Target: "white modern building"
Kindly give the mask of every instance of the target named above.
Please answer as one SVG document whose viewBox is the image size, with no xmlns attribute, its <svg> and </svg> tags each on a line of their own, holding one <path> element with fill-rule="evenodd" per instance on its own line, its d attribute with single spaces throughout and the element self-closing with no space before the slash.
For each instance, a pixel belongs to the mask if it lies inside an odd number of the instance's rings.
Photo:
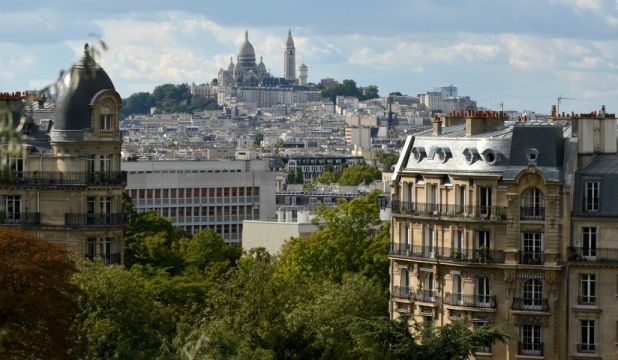
<svg viewBox="0 0 618 360">
<path fill-rule="evenodd" d="M 170 219 L 174 225 L 193 233 L 209 228 L 220 234 L 227 242 L 240 242 L 244 220 L 265 220 L 275 217 L 275 173 L 268 171 L 268 160 L 218 160 L 198 161 L 170 160 L 168 161 L 152 161 L 122 162 L 122 170 L 128 173 L 127 190 L 138 212 L 155 211 Z"/>
</svg>

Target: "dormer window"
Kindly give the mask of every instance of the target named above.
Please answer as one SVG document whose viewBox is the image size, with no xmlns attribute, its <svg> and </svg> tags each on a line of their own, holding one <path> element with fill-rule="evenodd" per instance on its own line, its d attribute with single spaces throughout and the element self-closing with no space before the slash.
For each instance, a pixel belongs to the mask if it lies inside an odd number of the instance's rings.
<svg viewBox="0 0 618 360">
<path fill-rule="evenodd" d="M 539 153 L 537 149 L 532 148 L 526 151 L 526 156 L 529 164 L 536 164 L 538 157 L 538 153 Z"/>
<path fill-rule="evenodd" d="M 600 181 L 586 181 L 584 185 L 584 211 L 590 212 L 599 211 Z"/>
<path fill-rule="evenodd" d="M 100 117 L 100 130 L 112 130 L 112 114 L 101 114 Z"/>
</svg>

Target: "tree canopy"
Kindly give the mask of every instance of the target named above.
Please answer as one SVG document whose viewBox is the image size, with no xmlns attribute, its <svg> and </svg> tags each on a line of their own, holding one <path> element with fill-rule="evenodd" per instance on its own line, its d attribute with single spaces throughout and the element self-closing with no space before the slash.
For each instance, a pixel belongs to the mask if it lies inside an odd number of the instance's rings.
<svg viewBox="0 0 618 360">
<path fill-rule="evenodd" d="M 367 164 L 356 164 L 344 168 L 338 180 L 339 184 L 344 185 L 352 185 L 354 186 L 364 184 L 368 184 L 372 182 L 381 178 L 381 171 L 375 167 L 371 166 Z"/>
<path fill-rule="evenodd" d="M 135 93 L 123 100 L 121 111 L 121 115 L 125 117 L 134 114 L 149 114 L 150 108 L 155 107 L 160 111 L 165 113 L 184 112 L 197 112 L 207 110 L 216 110 L 221 109 L 214 98 L 207 98 L 199 96 L 191 96 L 189 85 L 185 84 L 176 85 L 172 84 L 164 84 L 155 87 L 152 93 L 144 92 Z"/>
<path fill-rule="evenodd" d="M 357 87 L 356 82 L 350 79 L 346 79 L 339 83 L 332 84 L 327 87 L 321 91 L 321 96 L 330 98 L 333 103 L 335 102 L 337 96 L 351 96 L 359 98 L 359 100 L 366 100 L 375 98 L 379 98 L 378 87 L 374 85 L 370 85 L 366 87 Z"/>
<path fill-rule="evenodd" d="M 71 277 L 76 271 L 75 265 L 62 245 L 49 243 L 23 230 L 7 228 L 0 228 L 0 359 L 64 359 L 71 358 L 66 350 L 74 348 L 75 333 L 70 328 L 72 319 L 78 311 L 76 300 L 79 295 L 79 289 L 69 282 Z"/>
</svg>

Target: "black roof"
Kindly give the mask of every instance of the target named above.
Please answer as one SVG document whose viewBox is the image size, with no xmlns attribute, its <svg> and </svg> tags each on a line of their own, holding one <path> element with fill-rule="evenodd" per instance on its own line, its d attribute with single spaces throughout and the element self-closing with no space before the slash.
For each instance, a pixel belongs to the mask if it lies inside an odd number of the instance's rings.
<svg viewBox="0 0 618 360">
<path fill-rule="evenodd" d="M 562 167 L 564 156 L 564 150 L 563 127 L 555 125 L 515 125 L 513 129 L 510 153 L 510 166 L 527 166 L 529 162 L 527 155 L 527 151 L 531 149 L 535 149 L 539 152 L 536 161 L 536 165 L 540 167 Z"/>
<path fill-rule="evenodd" d="M 80 130 L 90 128 L 90 105 L 97 94 L 105 90 L 115 91 L 114 85 L 105 71 L 100 67 L 95 65 L 95 69 L 88 69 L 81 63 L 65 74 L 58 85 L 58 92 L 54 114 L 54 130 Z"/>
</svg>

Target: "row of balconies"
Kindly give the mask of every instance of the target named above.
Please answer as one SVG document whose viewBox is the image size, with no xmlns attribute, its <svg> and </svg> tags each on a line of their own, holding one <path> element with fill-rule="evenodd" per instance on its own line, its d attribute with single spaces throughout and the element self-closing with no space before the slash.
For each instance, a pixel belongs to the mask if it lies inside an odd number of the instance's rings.
<svg viewBox="0 0 618 360">
<path fill-rule="evenodd" d="M 434 259 L 453 262 L 486 264 L 497 263 L 505 263 L 505 251 L 479 248 L 480 249 L 460 249 L 414 245 L 391 242 L 389 245 L 389 255 L 414 259 Z M 567 256 L 567 261 L 574 262 L 618 262 L 618 248 L 579 248 L 571 247 Z M 517 251 L 517 258 L 518 264 L 529 265 L 543 265 L 545 262 L 545 253 L 536 251 Z"/>
<path fill-rule="evenodd" d="M 126 186 L 127 180 L 127 173 L 123 171 L 93 172 L 70 172 L 48 171 L 4 171 L 0 173 L 0 185 L 19 186 L 47 186 L 70 185 Z"/>
<path fill-rule="evenodd" d="M 122 226 L 126 224 L 128 219 L 127 214 L 123 213 L 65 213 L 65 226 L 70 227 L 86 227 L 109 226 Z M 41 213 L 22 212 L 20 213 L 0 213 L 0 224 L 5 225 L 35 226 L 44 225 L 41 221 Z"/>
<path fill-rule="evenodd" d="M 495 309 L 497 306 L 497 300 L 495 295 L 470 295 L 458 293 L 445 292 L 442 300 L 445 305 L 457 306 L 480 309 Z M 439 293 L 434 290 L 430 290 L 418 289 L 415 291 L 409 287 L 401 286 L 393 286 L 392 297 L 394 298 L 431 303 L 437 303 L 439 299 Z M 549 312 L 549 303 L 547 298 L 530 298 L 514 297 L 511 306 L 512 311 L 538 312 L 546 313 Z"/>
<path fill-rule="evenodd" d="M 392 213 L 397 214 L 422 217 L 439 217 L 474 220 L 475 221 L 480 220 L 503 221 L 507 220 L 507 207 L 501 206 L 493 206 L 450 204 L 426 203 L 392 200 Z M 523 220 L 543 220 L 545 217 L 545 208 L 540 205 L 535 207 L 520 207 L 520 218 Z"/>
</svg>

